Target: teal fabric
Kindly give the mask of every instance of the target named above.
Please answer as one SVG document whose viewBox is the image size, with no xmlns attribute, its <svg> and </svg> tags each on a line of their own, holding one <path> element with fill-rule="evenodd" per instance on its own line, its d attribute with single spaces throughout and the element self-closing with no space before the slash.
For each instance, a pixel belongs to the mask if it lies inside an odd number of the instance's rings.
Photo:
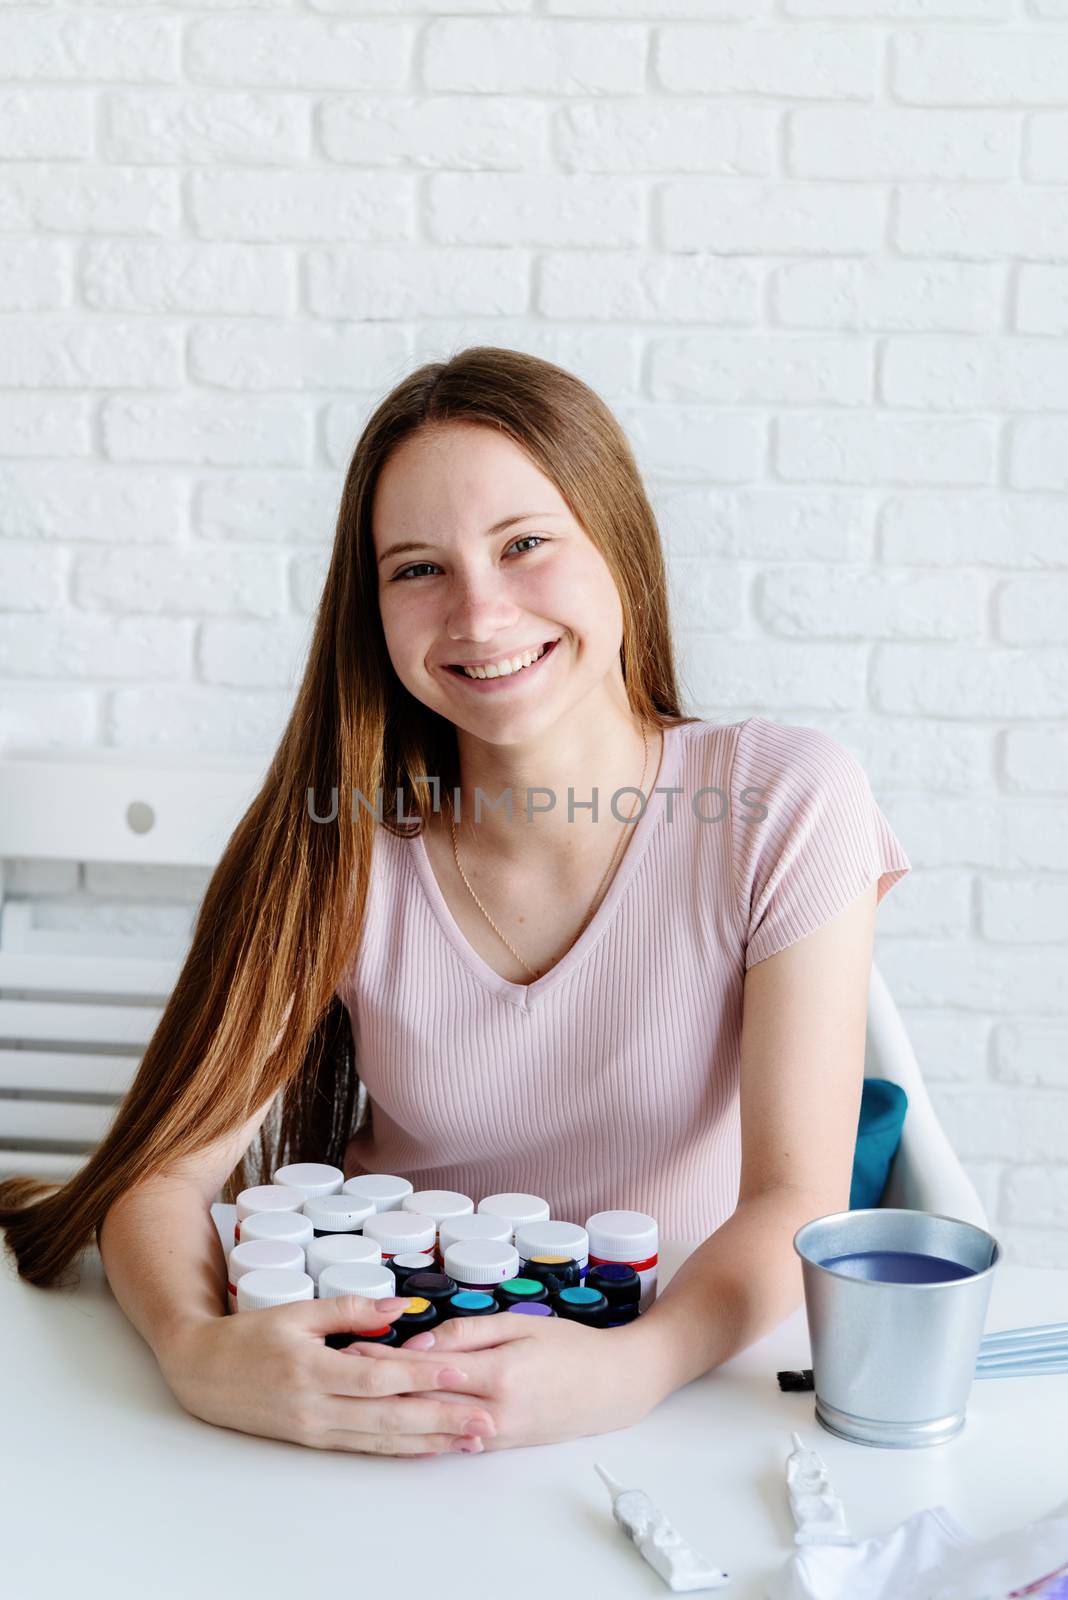
<svg viewBox="0 0 1068 1600">
<path fill-rule="evenodd" d="M 861 1209 L 879 1206 L 886 1186 L 892 1163 L 900 1142 L 908 1101 L 907 1093 L 897 1083 L 877 1078 L 866 1078 L 864 1082 L 852 1176 L 849 1209 Z"/>
</svg>

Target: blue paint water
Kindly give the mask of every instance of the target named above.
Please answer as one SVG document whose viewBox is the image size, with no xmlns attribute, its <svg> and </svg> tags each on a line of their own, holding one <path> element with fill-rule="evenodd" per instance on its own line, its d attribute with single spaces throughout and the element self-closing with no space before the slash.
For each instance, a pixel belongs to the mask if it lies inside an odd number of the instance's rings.
<svg viewBox="0 0 1068 1600">
<path fill-rule="evenodd" d="M 845 1254 L 823 1260 L 820 1265 L 850 1277 L 870 1281 L 890 1283 L 917 1284 L 949 1282 L 975 1276 L 975 1270 L 956 1262 L 936 1256 L 922 1253 L 885 1250 L 872 1250 Z"/>
</svg>

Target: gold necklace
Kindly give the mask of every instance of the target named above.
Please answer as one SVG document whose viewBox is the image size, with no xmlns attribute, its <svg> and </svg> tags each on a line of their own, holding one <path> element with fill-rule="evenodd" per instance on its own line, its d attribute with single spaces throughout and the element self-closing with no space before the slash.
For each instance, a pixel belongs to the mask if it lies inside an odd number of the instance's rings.
<svg viewBox="0 0 1068 1600">
<path fill-rule="evenodd" d="M 536 979 L 542 974 L 528 965 L 496 925 L 478 898 L 464 873 L 459 860 L 454 815 L 450 797 L 449 807 L 453 849 L 457 868 L 472 897 L 486 920 L 522 966 Z M 615 864 L 618 855 L 627 836 L 625 831 L 618 840 L 607 869 L 601 880 L 582 925 L 572 942 L 572 946 L 582 936 L 592 916 L 604 885 Z M 643 788 L 648 764 L 648 742 L 643 724 L 642 733 L 645 755 L 639 789 L 645 799 Z M 629 815 L 634 815 L 634 809 Z"/>
</svg>

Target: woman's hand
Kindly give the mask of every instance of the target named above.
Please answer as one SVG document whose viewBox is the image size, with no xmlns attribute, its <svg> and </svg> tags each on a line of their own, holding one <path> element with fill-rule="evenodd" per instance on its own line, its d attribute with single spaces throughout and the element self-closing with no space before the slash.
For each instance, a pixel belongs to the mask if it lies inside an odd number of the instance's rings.
<svg viewBox="0 0 1068 1600">
<path fill-rule="evenodd" d="M 648 1349 L 639 1346 L 632 1325 L 598 1331 L 562 1318 L 538 1318 L 504 1312 L 487 1317 L 451 1318 L 430 1331 L 415 1336 L 399 1349 L 366 1346 L 367 1354 L 382 1367 L 456 1362 L 469 1376 L 459 1400 L 482 1400 L 496 1425 L 496 1434 L 484 1441 L 487 1450 L 561 1441 L 629 1426 L 651 1411 L 660 1398 L 647 1364 Z"/>
<path fill-rule="evenodd" d="M 167 1383 L 185 1409 L 205 1422 L 322 1449 L 393 1455 L 437 1454 L 454 1448 L 476 1453 L 494 1425 L 485 1407 L 474 1400 L 458 1406 L 454 1391 L 467 1380 L 466 1370 L 450 1356 L 405 1360 L 402 1349 L 355 1344 L 338 1351 L 325 1346 L 325 1335 L 382 1327 L 408 1306 L 404 1297 L 373 1301 L 357 1296 L 338 1296 L 223 1316 L 185 1326 L 164 1348 L 158 1359 Z M 394 1364 L 367 1360 L 364 1352 L 384 1348 L 399 1358 Z M 438 1397 L 447 1388 L 453 1400 Z"/>
</svg>

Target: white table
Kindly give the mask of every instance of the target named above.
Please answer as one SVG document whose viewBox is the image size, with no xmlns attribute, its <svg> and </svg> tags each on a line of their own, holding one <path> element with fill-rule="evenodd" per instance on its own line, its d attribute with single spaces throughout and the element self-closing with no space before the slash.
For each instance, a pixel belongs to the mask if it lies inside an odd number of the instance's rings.
<svg viewBox="0 0 1068 1600">
<path fill-rule="evenodd" d="M 728 1600 L 762 1600 L 764 1580 L 783 1563 L 793 1544 L 783 1471 L 792 1428 L 823 1455 L 858 1538 L 884 1532 L 917 1509 L 942 1502 L 976 1535 L 990 1536 L 1037 1517 L 1068 1496 L 1064 1441 L 1068 1434 L 1068 1375 L 975 1382 L 964 1432 L 945 1445 L 908 1451 L 875 1449 L 837 1440 L 815 1422 L 812 1393 L 782 1394 L 775 1371 L 809 1365 L 809 1345 L 802 1307 L 760 1343 L 671 1397 L 634 1428 L 556 1445 L 417 1460 L 318 1451 L 211 1426 L 185 1413 L 169 1393 L 152 1355 L 114 1301 L 95 1251 L 86 1254 L 79 1288 L 39 1290 L 19 1279 L 6 1252 L 0 1278 L 2 1465 L 0 1472 L 0 1591 L 7 1600 L 266 1600 L 407 1593 L 424 1572 L 435 1595 L 450 1596 L 451 1584 L 426 1563 L 448 1558 L 454 1535 L 464 1534 L 455 1587 L 476 1599 L 498 1593 L 515 1600 L 564 1600 L 596 1590 L 624 1599 L 670 1593 L 614 1525 L 607 1493 L 591 1466 L 597 1458 L 626 1485 L 645 1488 L 694 1547 L 732 1574 Z M 1068 1318 L 1068 1272 L 1000 1265 L 996 1274 L 987 1329 Z M 662 1283 L 693 1246 L 673 1245 L 662 1256 Z M 232 1240 L 232 1208 L 213 1208 L 224 1241 Z"/>
</svg>

